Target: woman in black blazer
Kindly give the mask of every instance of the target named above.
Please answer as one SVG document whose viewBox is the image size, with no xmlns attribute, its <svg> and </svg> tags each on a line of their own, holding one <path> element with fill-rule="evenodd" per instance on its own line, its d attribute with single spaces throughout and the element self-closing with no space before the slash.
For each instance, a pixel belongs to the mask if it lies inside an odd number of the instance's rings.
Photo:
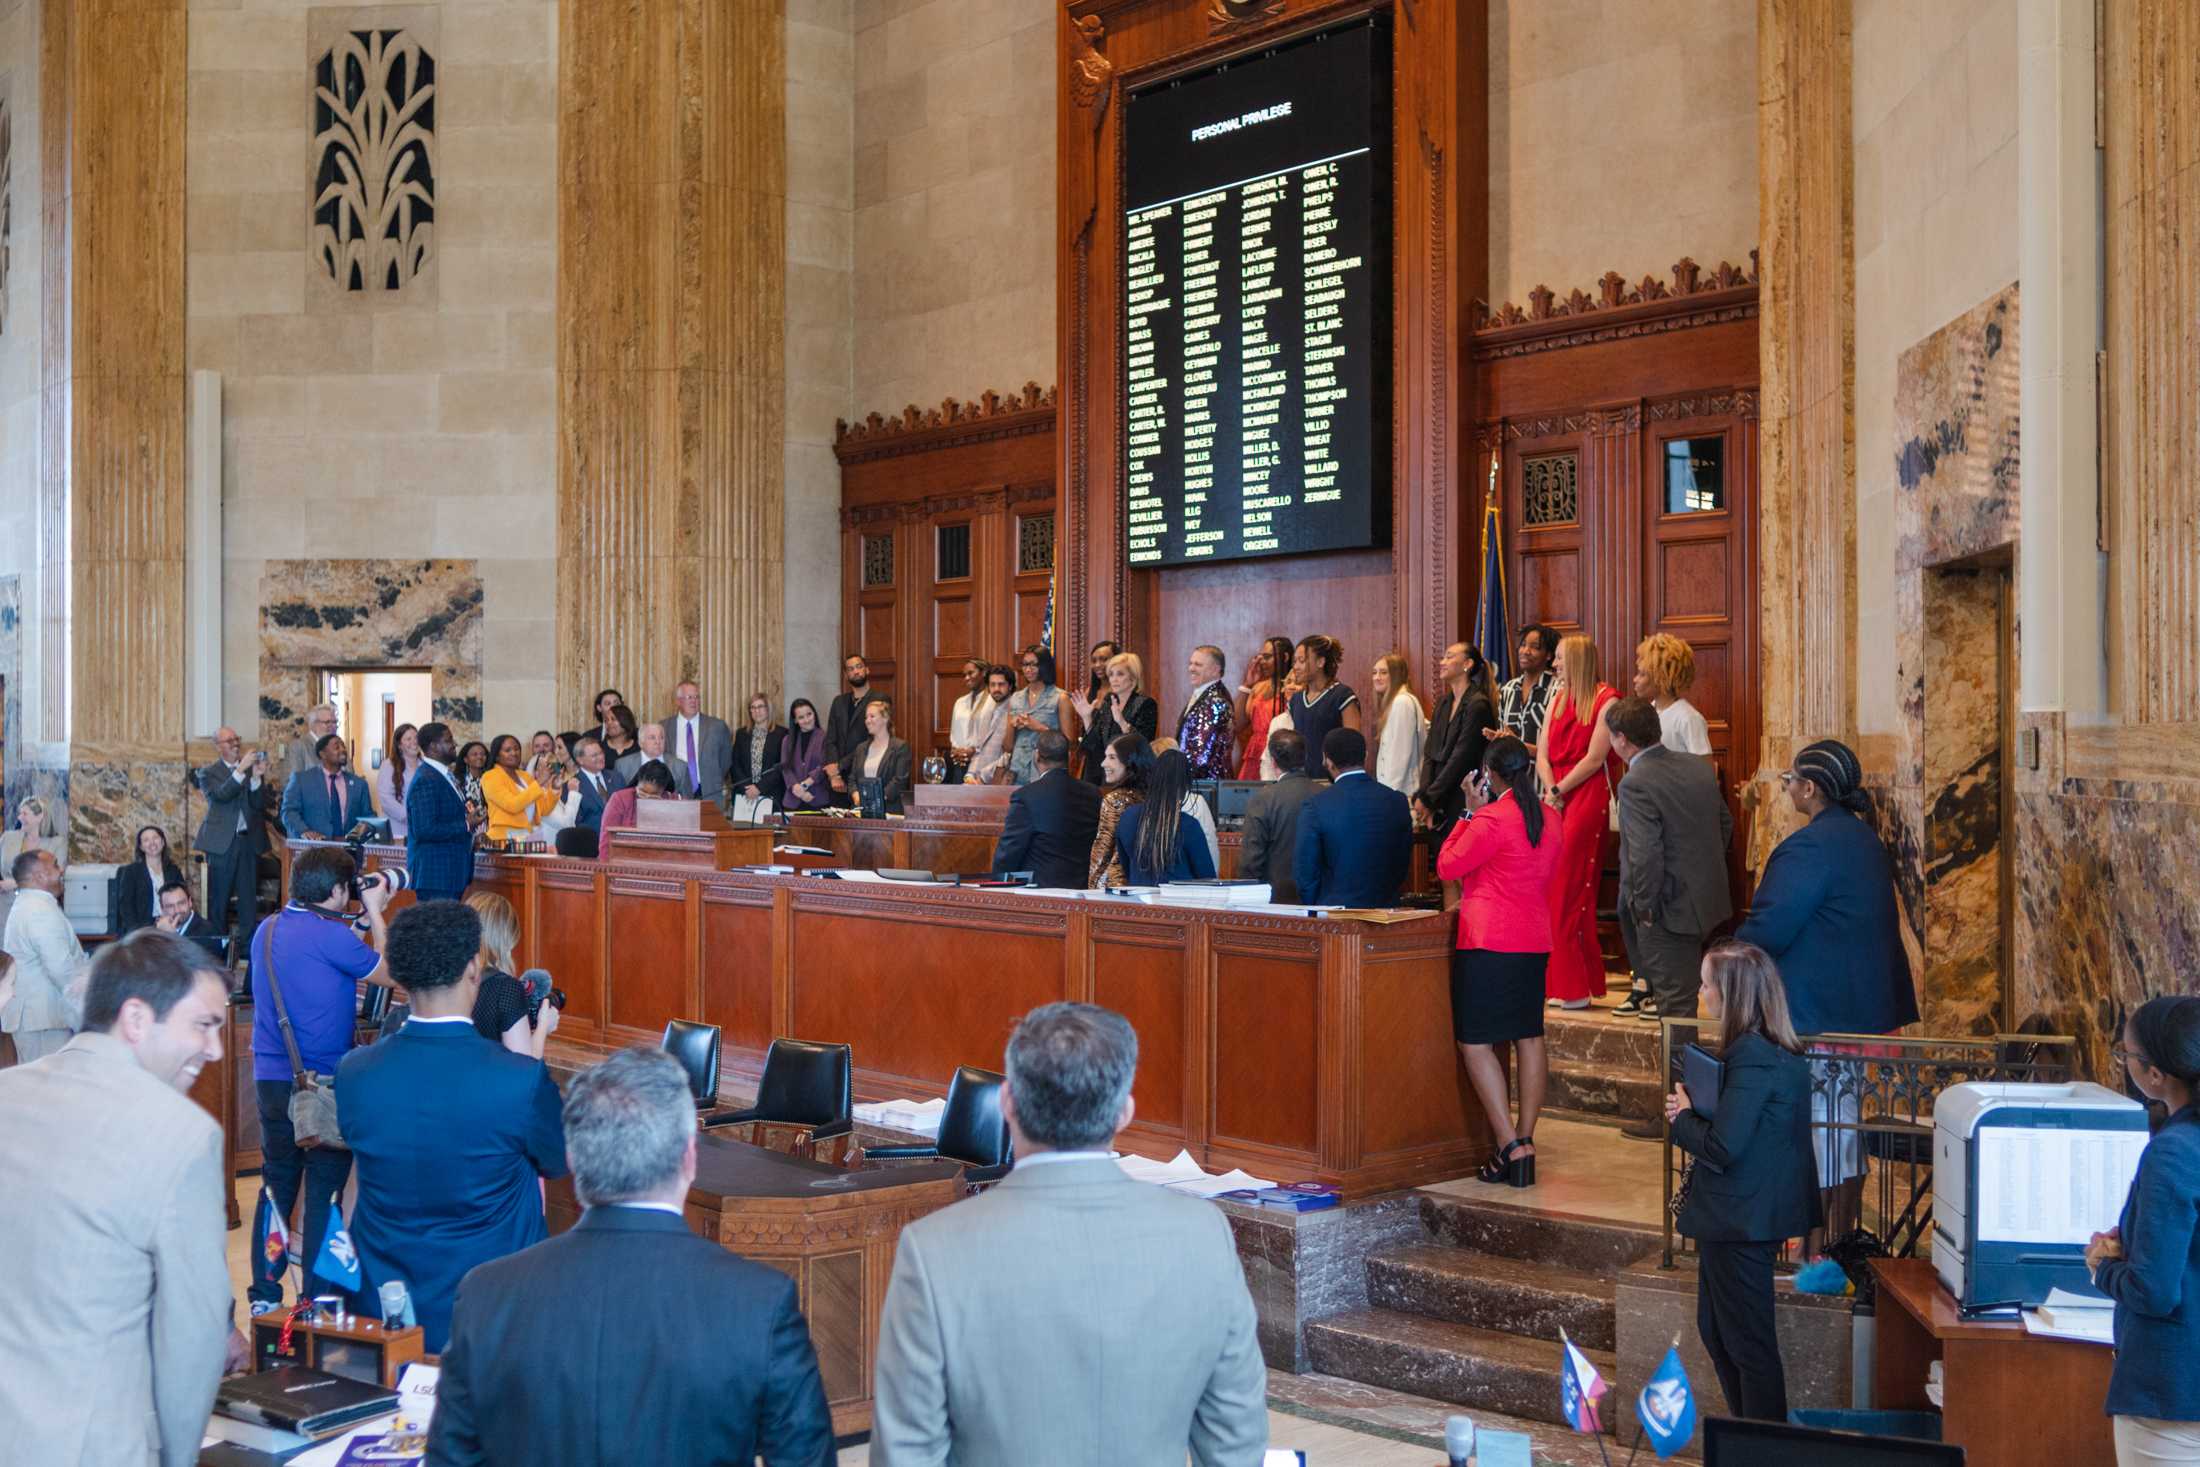
<svg viewBox="0 0 2200 1467">
<path fill-rule="evenodd" d="M 1810 1144 L 1811 1076 L 1790 1022 L 1779 972 L 1759 947 L 1731 941 L 1715 944 L 1702 961 L 1701 1016 L 1722 1022 L 1722 1083 L 1709 1120 L 1695 1110 L 1685 1085 L 1677 1085 L 1665 1104 L 1674 1143 L 1697 1160 L 1676 1228 L 1697 1241 L 1700 1264 L 1697 1327 L 1721 1381 L 1730 1415 L 1786 1422 L 1785 1382 L 1775 1329 L 1772 1268 L 1775 1254 L 1786 1239 L 1804 1236 L 1819 1225 L 1822 1214 Z"/>
<path fill-rule="evenodd" d="M 781 766 L 787 729 L 773 722 L 771 703 L 759 692 L 749 701 L 748 722 L 734 733 L 730 783 L 737 795 L 771 800 L 776 808 L 783 800 L 784 780 Z"/>
<path fill-rule="evenodd" d="M 117 920 L 117 935 L 126 935 L 155 922 L 158 917 L 158 893 L 167 883 L 183 881 L 182 872 L 173 860 L 165 832 L 160 827 L 149 825 L 138 830 L 135 842 L 138 858 L 120 869 Z"/>
<path fill-rule="evenodd" d="M 893 737 L 891 729 L 892 702 L 879 696 L 865 706 L 864 715 L 869 738 L 855 747 L 843 771 L 858 799 L 858 809 L 867 802 L 863 797 L 870 782 L 878 783 L 882 807 L 888 813 L 902 813 L 912 784 L 912 756 L 909 744 Z"/>
<path fill-rule="evenodd" d="M 1142 691 L 1142 660 L 1134 653 L 1119 653 L 1109 658 L 1105 668 L 1106 689 L 1090 706 L 1081 743 L 1084 755 L 1081 777 L 1089 784 L 1105 785 L 1103 766 L 1105 752 L 1116 738 L 1133 732 L 1150 743 L 1157 735 L 1158 707 L 1155 700 Z"/>
</svg>

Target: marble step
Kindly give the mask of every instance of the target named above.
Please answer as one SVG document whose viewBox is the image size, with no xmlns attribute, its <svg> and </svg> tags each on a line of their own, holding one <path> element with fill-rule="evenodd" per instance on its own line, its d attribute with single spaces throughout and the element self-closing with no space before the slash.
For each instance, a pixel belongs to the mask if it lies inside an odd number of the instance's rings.
<svg viewBox="0 0 2200 1467">
<path fill-rule="evenodd" d="M 1647 1076 L 1654 1074 L 1658 1057 L 1659 1026 L 1628 1018 L 1613 1018 L 1606 1009 L 1587 1015 L 1545 1009 L 1545 1041 L 1551 1063 L 1576 1062 Z"/>
<path fill-rule="evenodd" d="M 1407 1245 L 1377 1251 L 1367 1259 L 1369 1303 L 1393 1311 L 1539 1339 L 1555 1339 L 1562 1327 L 1583 1348 L 1615 1349 L 1615 1282 L 1610 1276 L 1429 1245 Z"/>
<path fill-rule="evenodd" d="M 1349 1312 L 1307 1326 L 1308 1351 L 1316 1371 L 1386 1388 L 1516 1417 L 1562 1424 L 1560 1393 L 1561 1349 L 1556 1337 L 1537 1339 L 1378 1308 Z M 1590 1349 L 1583 1352 L 1609 1381 L 1616 1372 L 1612 1353 Z"/>
<path fill-rule="evenodd" d="M 1651 1067 L 1636 1071 L 1590 1061 L 1551 1060 L 1545 1105 L 1550 1112 L 1564 1116 L 1582 1116 L 1631 1120 L 1661 1116 L 1663 1091 Z"/>
<path fill-rule="evenodd" d="M 1503 1203 L 1481 1202 L 1465 1196 L 1422 1190 L 1418 1194 L 1422 1223 L 1433 1242 L 1499 1257 L 1609 1275 L 1661 1250 L 1663 1234 L 1656 1226 L 1576 1217 Z"/>
</svg>

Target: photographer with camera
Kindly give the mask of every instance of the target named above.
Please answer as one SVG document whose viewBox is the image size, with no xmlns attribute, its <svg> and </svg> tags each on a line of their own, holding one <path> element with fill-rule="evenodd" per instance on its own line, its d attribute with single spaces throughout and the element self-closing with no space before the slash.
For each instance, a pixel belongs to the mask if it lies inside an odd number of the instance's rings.
<svg viewBox="0 0 2200 1467">
<path fill-rule="evenodd" d="M 464 899 L 481 920 L 480 958 L 482 965 L 480 987 L 471 1012 L 476 1032 L 514 1053 L 540 1060 L 549 1036 L 556 1031 L 566 996 L 551 986 L 541 969 L 528 969 L 528 979 L 514 975 L 514 950 L 521 936 L 516 913 L 507 898 L 492 892 L 477 892 Z"/>
<path fill-rule="evenodd" d="M 388 935 L 383 911 L 396 883 L 375 878 L 361 880 L 353 854 L 343 849 L 317 848 L 300 853 L 293 868 L 290 903 L 260 926 L 251 946 L 251 984 L 254 1006 L 252 1057 L 263 1140 L 263 1178 L 282 1216 L 289 1217 L 304 1183 L 303 1258 L 318 1258 L 332 1201 L 351 1173 L 351 1152 L 318 1136 L 299 1137 L 293 1123 L 294 1097 L 330 1083 L 340 1061 L 353 1047 L 359 980 L 392 987 L 383 955 Z M 255 1282 L 250 1291 L 255 1316 L 281 1306 L 281 1284 Z M 353 931 L 351 907 L 355 901 L 365 910 L 365 941 Z"/>
</svg>

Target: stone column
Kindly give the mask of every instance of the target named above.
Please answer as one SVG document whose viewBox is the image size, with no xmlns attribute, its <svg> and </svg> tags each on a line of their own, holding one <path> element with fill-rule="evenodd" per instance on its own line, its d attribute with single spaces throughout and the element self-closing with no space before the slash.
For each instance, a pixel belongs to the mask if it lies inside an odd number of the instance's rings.
<svg viewBox="0 0 2200 1467">
<path fill-rule="evenodd" d="M 1755 810 L 1749 860 L 1755 868 L 1792 823 L 1775 781 L 1797 747 L 1819 737 L 1854 737 L 1858 659 L 1853 654 L 1856 596 L 1854 237 L 1850 0 L 1759 0 L 1760 367 L 1763 403 L 1759 529 L 1762 726 L 1760 769 L 1744 804 Z"/>
<path fill-rule="evenodd" d="M 784 325 L 786 154 L 784 0 L 561 0 L 559 32 L 559 455 L 557 675 L 560 717 L 580 721 L 599 687 L 618 686 L 640 718 L 665 717 L 677 681 L 698 678 L 709 710 L 736 722 L 751 691 L 775 691 L 781 671 L 785 377 Z"/>
</svg>

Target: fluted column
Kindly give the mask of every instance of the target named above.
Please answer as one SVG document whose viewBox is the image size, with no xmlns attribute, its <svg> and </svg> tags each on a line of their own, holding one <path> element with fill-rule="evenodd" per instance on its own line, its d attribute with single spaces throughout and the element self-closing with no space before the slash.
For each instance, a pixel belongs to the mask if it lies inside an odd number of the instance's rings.
<svg viewBox="0 0 2200 1467">
<path fill-rule="evenodd" d="M 184 822 L 185 495 L 184 216 L 186 57 L 184 0 L 44 0 L 42 43 L 45 339 L 42 349 L 42 483 L 51 525 L 68 528 L 42 548 L 46 564 L 46 737 L 69 739 L 72 856 L 77 860 L 120 860 L 138 823 L 158 822 L 178 837 Z"/>
<path fill-rule="evenodd" d="M 679 679 L 697 677 L 710 710 L 735 720 L 751 690 L 778 691 L 782 645 L 785 109 L 783 0 L 560 0 L 558 686 L 565 717 L 580 720 L 597 688 L 616 685 L 642 717 L 662 716 Z"/>
</svg>

